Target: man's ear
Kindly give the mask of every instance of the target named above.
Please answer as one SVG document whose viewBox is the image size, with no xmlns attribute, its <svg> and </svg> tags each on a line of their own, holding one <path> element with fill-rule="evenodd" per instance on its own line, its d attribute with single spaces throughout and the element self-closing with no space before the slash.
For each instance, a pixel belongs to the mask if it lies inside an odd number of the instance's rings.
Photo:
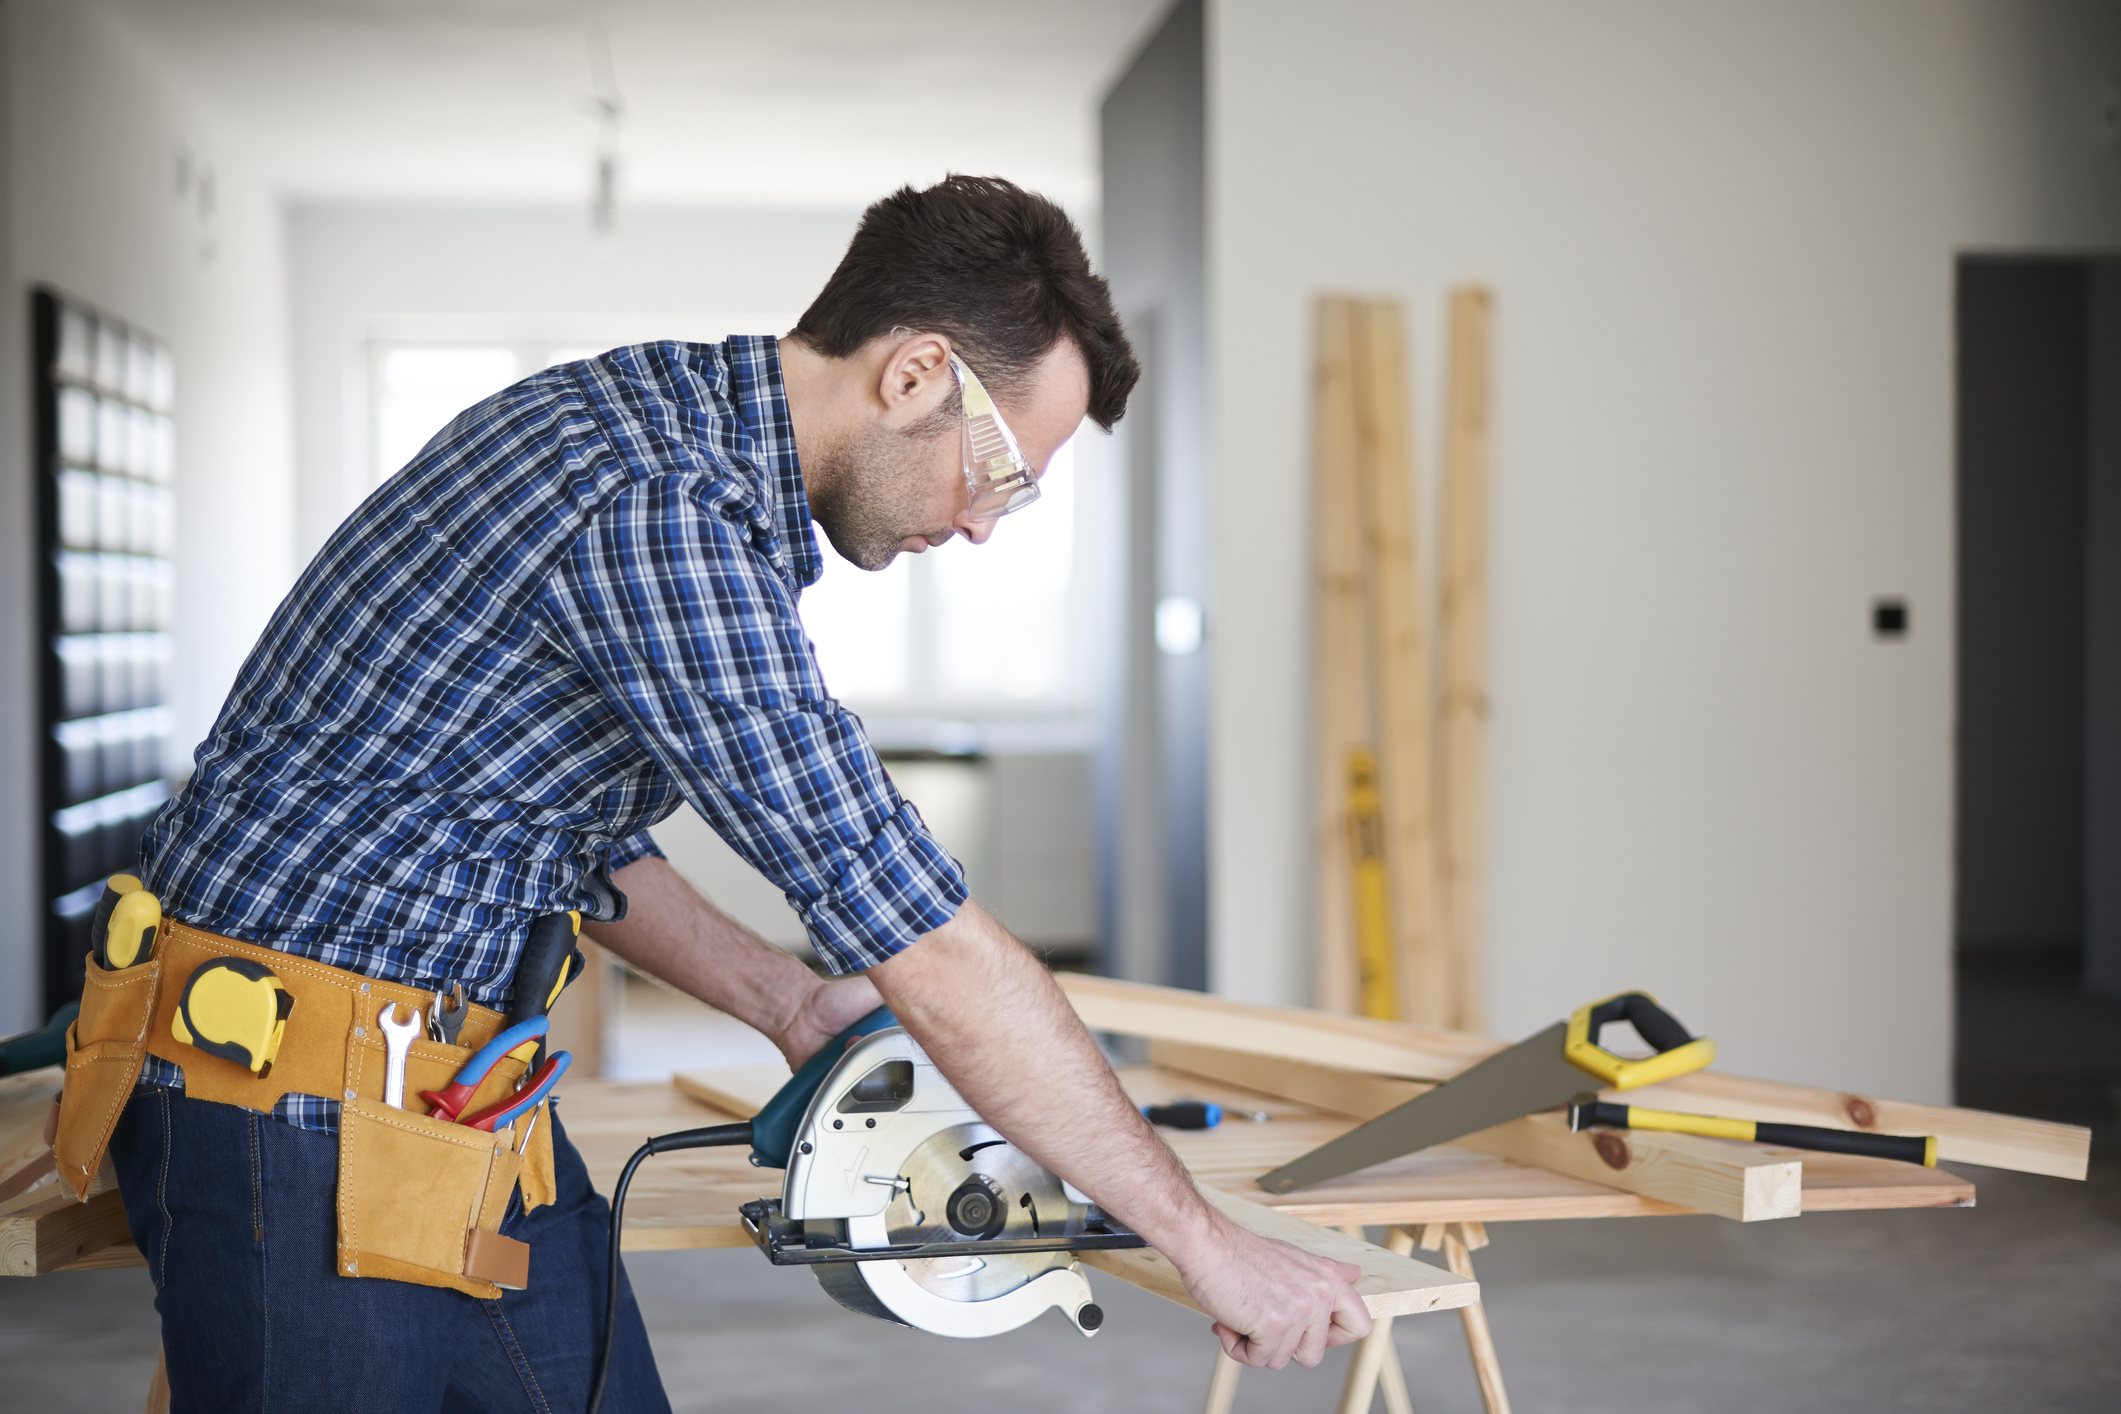
<svg viewBox="0 0 2121 1414">
<path fill-rule="evenodd" d="M 877 393 L 888 415 L 911 422 L 925 415 L 946 392 L 951 378 L 948 366 L 952 348 L 950 341 L 942 335 L 893 331 L 879 376 Z"/>
</svg>

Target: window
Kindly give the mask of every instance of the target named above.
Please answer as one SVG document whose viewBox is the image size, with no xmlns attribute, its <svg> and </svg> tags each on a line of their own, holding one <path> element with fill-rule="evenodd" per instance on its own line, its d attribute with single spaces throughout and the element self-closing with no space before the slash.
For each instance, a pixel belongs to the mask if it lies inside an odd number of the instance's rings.
<svg viewBox="0 0 2121 1414">
<path fill-rule="evenodd" d="M 957 541 L 921 555 L 902 555 L 884 572 L 866 573 L 840 559 L 820 532 L 824 577 L 801 598 L 801 611 L 830 691 L 868 719 L 882 741 L 901 734 L 928 740 L 933 722 L 1049 721 L 1064 727 L 1079 726 L 1095 700 L 1081 670 L 1082 600 L 1073 443 L 1054 454 L 1037 505 L 1001 521 L 985 547 Z M 544 367 L 593 355 L 639 332 L 603 342 L 553 338 L 379 339 L 371 345 L 370 485 L 379 484 L 412 459 L 460 410 Z M 729 327 L 780 328 L 792 321 L 753 318 Z"/>
</svg>

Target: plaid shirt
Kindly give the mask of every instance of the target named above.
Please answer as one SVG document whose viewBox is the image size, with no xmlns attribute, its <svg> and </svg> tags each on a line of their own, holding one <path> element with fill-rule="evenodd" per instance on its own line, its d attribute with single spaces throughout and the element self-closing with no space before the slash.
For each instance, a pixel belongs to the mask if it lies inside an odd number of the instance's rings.
<svg viewBox="0 0 2121 1414">
<path fill-rule="evenodd" d="M 960 869 L 896 792 L 856 719 L 827 694 L 795 606 L 821 569 L 773 338 L 738 337 L 717 345 L 647 343 L 546 370 L 464 411 L 339 527 L 278 609 L 244 666 L 184 788 L 145 833 L 144 878 L 176 919 L 325 963 L 428 989 L 461 980 L 473 1001 L 506 1009 L 515 961 L 535 916 L 571 908 L 605 921 L 625 914 L 611 871 L 657 850 L 646 828 L 688 801 L 736 851 L 782 888 L 828 967 L 843 973 L 880 962 L 953 916 L 967 895 Z M 335 1129 L 336 1102 L 290 1095 L 278 1112 L 304 1128 Z M 181 1085 L 181 1069 L 150 1057 L 142 1084 Z"/>
</svg>

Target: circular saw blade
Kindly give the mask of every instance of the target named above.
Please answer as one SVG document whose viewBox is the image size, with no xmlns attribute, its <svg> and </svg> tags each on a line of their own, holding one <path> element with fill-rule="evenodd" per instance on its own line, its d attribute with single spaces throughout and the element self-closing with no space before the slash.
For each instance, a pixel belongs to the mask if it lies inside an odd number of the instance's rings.
<svg viewBox="0 0 2121 1414">
<path fill-rule="evenodd" d="M 966 1243 L 975 1241 L 953 1228 L 945 1212 L 951 1195 L 974 1175 L 983 1175 L 1000 1191 L 1006 1216 L 994 1240 L 1064 1237 L 1083 1231 L 1090 1216 L 1086 1207 L 1069 1199 L 1059 1179 L 984 1123 L 967 1122 L 937 1132 L 915 1149 L 901 1170 L 908 1187 L 896 1196 L 885 1215 L 886 1228 L 893 1243 Z M 963 1255 L 914 1260 L 901 1263 L 916 1283 L 940 1297 L 965 1302 L 993 1300 L 1075 1259 L 1066 1251 L 987 1255 L 969 1251 Z"/>
</svg>

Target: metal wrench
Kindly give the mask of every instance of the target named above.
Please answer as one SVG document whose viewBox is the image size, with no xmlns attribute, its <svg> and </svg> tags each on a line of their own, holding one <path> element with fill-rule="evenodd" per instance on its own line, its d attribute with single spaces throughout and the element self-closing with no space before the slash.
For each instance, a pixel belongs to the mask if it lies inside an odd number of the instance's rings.
<svg viewBox="0 0 2121 1414">
<path fill-rule="evenodd" d="M 397 1020 L 397 1004 L 387 1002 L 378 1017 L 378 1024 L 385 1034 L 387 1050 L 387 1065 L 383 1099 L 386 1104 L 402 1109 L 406 1074 L 406 1058 L 412 1041 L 424 1032 L 422 1012 L 414 1007 L 412 1018 L 402 1023 Z"/>
</svg>

